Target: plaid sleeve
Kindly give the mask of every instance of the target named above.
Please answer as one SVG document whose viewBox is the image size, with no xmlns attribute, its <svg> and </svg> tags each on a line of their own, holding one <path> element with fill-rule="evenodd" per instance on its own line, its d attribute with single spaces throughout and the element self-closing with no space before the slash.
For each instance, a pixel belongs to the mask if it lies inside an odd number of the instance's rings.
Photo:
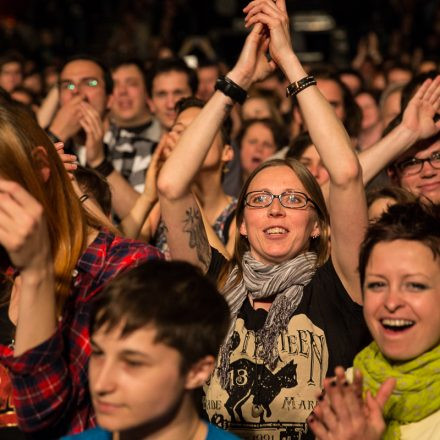
<svg viewBox="0 0 440 440">
<path fill-rule="evenodd" d="M 87 374 L 87 367 L 90 350 L 88 330 L 90 303 L 94 295 L 101 290 L 103 286 L 121 272 L 138 265 L 147 260 L 161 258 L 161 254 L 154 248 L 145 244 L 124 239 L 104 236 L 108 241 L 103 240 L 93 247 L 90 247 L 81 260 L 80 266 L 85 276 L 79 275 L 74 282 L 74 289 L 59 329 L 47 340 L 17 357 L 13 356 L 12 350 L 7 347 L 0 347 L 0 361 L 9 369 L 13 388 L 13 397 L 20 428 L 26 432 L 50 432 L 49 438 L 59 438 L 54 433 L 77 433 L 95 425 L 95 420 L 88 391 Z"/>
<path fill-rule="evenodd" d="M 28 431 L 38 430 L 56 423 L 62 414 L 71 393 L 71 383 L 67 365 L 62 355 L 63 347 L 63 340 L 59 330 L 41 344 L 17 357 L 13 357 L 12 350 L 8 356 L 5 352 L 1 353 L 1 362 L 9 369 L 13 390 L 14 404 L 21 429 Z"/>
</svg>

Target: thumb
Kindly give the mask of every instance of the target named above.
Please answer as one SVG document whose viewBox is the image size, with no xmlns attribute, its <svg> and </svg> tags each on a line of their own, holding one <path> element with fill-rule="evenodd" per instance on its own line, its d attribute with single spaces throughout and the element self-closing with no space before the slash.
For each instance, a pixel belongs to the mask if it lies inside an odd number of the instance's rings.
<svg viewBox="0 0 440 440">
<path fill-rule="evenodd" d="M 382 410 L 390 397 L 393 391 L 396 384 L 396 380 L 393 378 L 388 378 L 383 382 L 378 391 L 376 395 L 375 400 Z"/>
</svg>

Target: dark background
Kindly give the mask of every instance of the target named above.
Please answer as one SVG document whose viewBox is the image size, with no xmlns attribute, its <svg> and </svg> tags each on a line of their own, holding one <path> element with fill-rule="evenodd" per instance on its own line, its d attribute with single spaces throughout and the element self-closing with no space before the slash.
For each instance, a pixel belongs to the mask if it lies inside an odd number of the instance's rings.
<svg viewBox="0 0 440 440">
<path fill-rule="evenodd" d="M 98 55 L 110 62 L 116 57 L 135 56 L 147 59 L 155 56 L 160 47 L 167 46 L 177 52 L 188 35 L 206 35 L 220 58 L 230 63 L 235 57 L 244 35 L 242 9 L 248 1 L 233 0 L 0 0 L 0 52 L 15 49 L 43 64 L 58 63 L 67 56 L 76 53 L 86 53 Z M 306 11 L 321 11 L 333 17 L 335 25 L 331 31 L 306 33 L 303 42 L 306 50 L 321 50 L 325 61 L 332 61 L 337 51 L 337 62 L 347 63 L 355 54 L 359 39 L 372 30 L 378 34 L 381 52 L 388 56 L 397 58 L 420 49 L 426 57 L 438 56 L 440 29 L 440 0 L 360 0 L 356 1 L 328 0 L 287 0 L 288 11 L 293 15 Z"/>
</svg>

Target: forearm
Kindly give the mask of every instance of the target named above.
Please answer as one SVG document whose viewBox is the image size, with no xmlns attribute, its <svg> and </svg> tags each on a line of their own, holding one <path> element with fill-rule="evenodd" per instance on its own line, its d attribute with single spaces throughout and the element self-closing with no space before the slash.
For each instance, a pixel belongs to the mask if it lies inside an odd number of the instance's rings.
<svg viewBox="0 0 440 440">
<path fill-rule="evenodd" d="M 107 178 L 109 184 L 111 188 L 112 198 L 112 206 L 114 210 L 118 217 L 123 218 L 127 216 L 130 212 L 133 207 L 140 196 L 140 194 L 136 191 L 131 186 L 118 171 L 114 170 Z"/>
<path fill-rule="evenodd" d="M 360 152 L 358 156 L 362 169 L 364 185 L 366 184 L 380 172 L 384 168 L 409 148 L 417 141 L 417 136 L 415 133 L 401 125 L 399 125 L 386 136 L 381 139 L 369 148 Z"/>
<path fill-rule="evenodd" d="M 137 200 L 127 216 L 123 218 L 120 224 L 120 227 L 125 236 L 130 238 L 137 239 L 139 236 L 141 229 L 145 222 L 149 214 L 155 205 L 157 201 L 150 198 L 145 194 L 143 192 Z"/>
<path fill-rule="evenodd" d="M 358 163 L 356 155 L 351 146 L 350 139 L 343 125 L 336 115 L 332 107 L 320 92 L 317 86 L 311 86 L 298 93 L 297 97 L 301 112 L 308 128 L 312 140 L 318 151 L 320 156 L 328 171 L 332 184 L 344 184 L 348 179 L 357 178 L 360 176 Z M 282 67 L 289 82 L 294 82 L 300 80 L 307 75 L 296 56 L 293 52 L 286 56 Z"/>
<path fill-rule="evenodd" d="M 18 308 L 18 317 L 15 342 L 14 356 L 18 356 L 40 344 L 52 336 L 56 329 L 56 308 L 53 269 L 48 264 L 47 266 L 38 271 L 29 272 L 25 271 L 21 274 L 22 284 L 21 282 L 20 297 Z"/>
</svg>

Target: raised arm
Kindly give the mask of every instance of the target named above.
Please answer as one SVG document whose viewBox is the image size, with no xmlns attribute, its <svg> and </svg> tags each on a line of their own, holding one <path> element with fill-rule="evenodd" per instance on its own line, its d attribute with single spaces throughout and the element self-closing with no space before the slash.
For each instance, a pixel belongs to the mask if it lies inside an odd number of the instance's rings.
<svg viewBox="0 0 440 440">
<path fill-rule="evenodd" d="M 163 164 L 165 159 L 165 152 L 168 148 L 168 134 L 164 134 L 154 152 L 145 177 L 145 181 L 144 190 L 130 211 L 128 215 L 123 218 L 121 222 L 120 227 L 126 237 L 137 239 L 147 218 L 158 200 L 156 184 L 159 171 Z"/>
<path fill-rule="evenodd" d="M 18 306 L 18 314 L 15 344 L 14 356 L 18 356 L 41 343 L 53 335 L 56 329 L 56 313 L 53 266 L 48 233 L 42 207 L 34 198 L 15 182 L 0 180 L 0 243 L 6 250 L 14 267 L 19 270 L 21 279 Z"/>
<path fill-rule="evenodd" d="M 211 253 L 198 206 L 191 192 L 191 184 L 206 156 L 215 136 L 223 121 L 230 111 L 234 103 L 231 98 L 217 90 L 212 97 L 192 123 L 184 132 L 170 157 L 164 165 L 160 173 L 158 181 L 158 189 L 162 215 L 167 228 L 167 239 L 171 254 L 173 259 L 180 259 L 191 262 L 206 271 L 210 263 Z M 253 29 L 246 39 L 241 55 L 235 66 L 227 76 L 246 91 L 253 82 L 264 77 L 274 68 L 274 64 L 267 61 L 265 54 L 267 47 L 267 40 L 262 33 L 262 24 Z"/>
<path fill-rule="evenodd" d="M 402 154 L 418 141 L 432 137 L 440 131 L 440 121 L 435 122 L 434 117 L 439 110 L 440 106 L 440 75 L 433 80 L 427 79 L 418 90 L 408 104 L 402 115 L 402 122 L 386 136 L 381 139 L 368 149 L 362 151 L 359 155 L 359 160 L 362 167 L 364 184 L 366 184 L 385 167 Z"/>
<path fill-rule="evenodd" d="M 358 250 L 367 224 L 367 212 L 360 165 L 351 145 L 349 136 L 331 106 L 316 86 L 309 86 L 297 94 L 298 102 L 312 139 L 329 173 L 330 179 L 328 204 L 331 219 L 332 237 L 332 260 L 339 277 L 354 301 L 361 303 L 361 295 L 357 269 Z M 245 9 L 247 26 L 263 23 L 270 33 L 269 51 L 272 58 L 282 70 L 291 84 L 307 77 L 307 75 L 291 46 L 288 17 L 284 0 L 257 0 L 251 2 Z"/>
</svg>

